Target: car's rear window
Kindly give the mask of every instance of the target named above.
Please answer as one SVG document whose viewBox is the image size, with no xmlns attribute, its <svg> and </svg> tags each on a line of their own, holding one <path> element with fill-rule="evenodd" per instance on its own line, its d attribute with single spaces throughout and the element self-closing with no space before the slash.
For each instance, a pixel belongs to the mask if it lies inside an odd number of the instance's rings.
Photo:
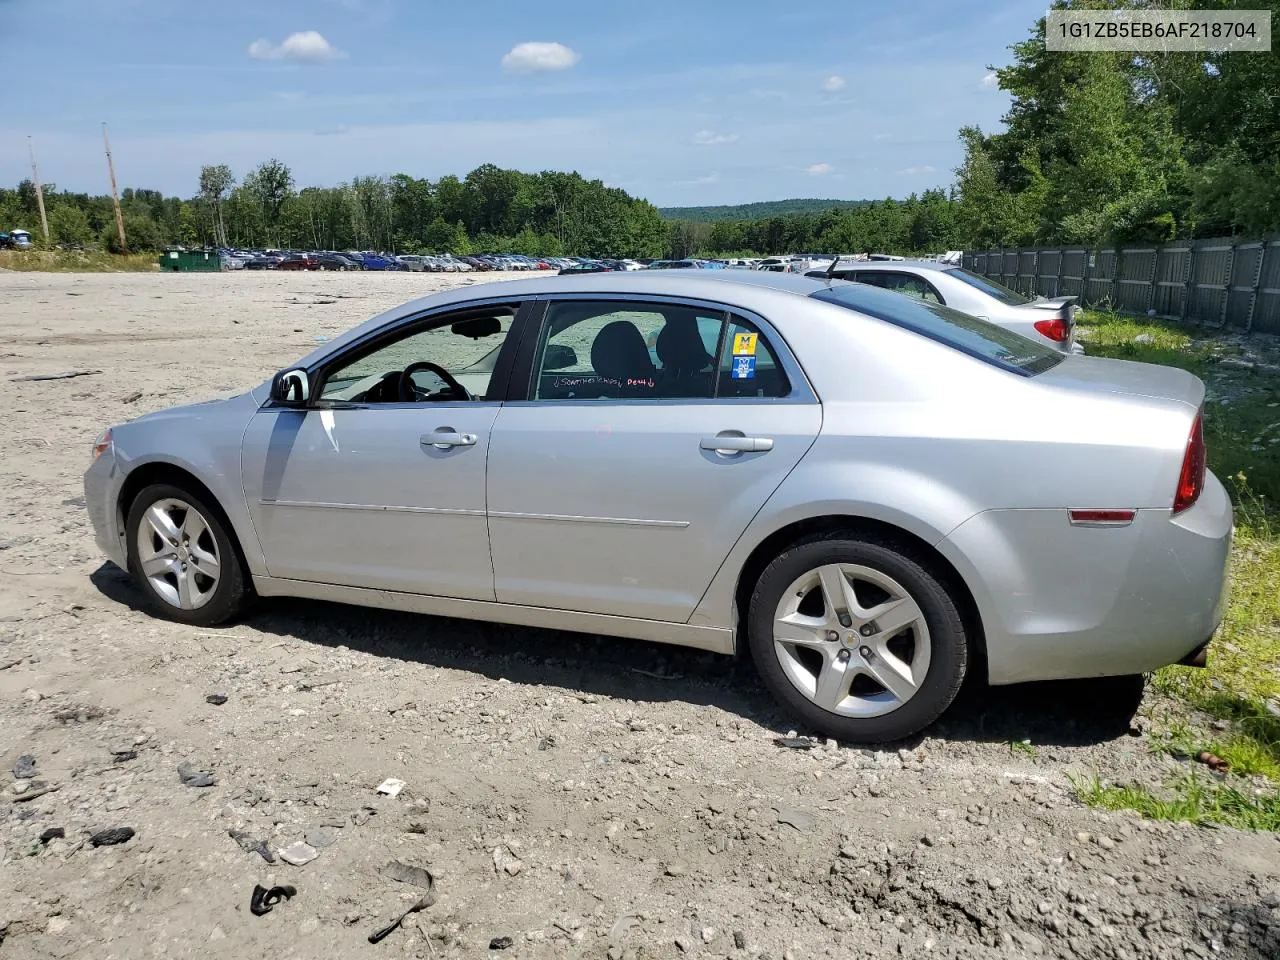
<svg viewBox="0 0 1280 960">
<path fill-rule="evenodd" d="M 1028 377 L 1049 369 L 1063 360 L 1060 353 L 997 325 L 936 303 L 925 301 L 864 284 L 839 283 L 811 294 L 813 298 L 853 310 L 912 331 L 994 365 Z"/>
<path fill-rule="evenodd" d="M 1026 296 L 997 282 L 962 268 L 954 268 L 944 271 L 950 276 L 963 282 L 1009 306 L 1018 306 L 1032 302 L 1032 298 Z"/>
</svg>

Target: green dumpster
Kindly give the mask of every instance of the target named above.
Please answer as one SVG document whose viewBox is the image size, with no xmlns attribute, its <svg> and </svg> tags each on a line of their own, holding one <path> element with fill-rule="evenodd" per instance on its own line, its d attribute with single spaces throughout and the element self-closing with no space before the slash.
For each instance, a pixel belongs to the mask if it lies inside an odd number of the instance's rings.
<svg viewBox="0 0 1280 960">
<path fill-rule="evenodd" d="M 162 252 L 159 259 L 160 270 L 168 272 L 217 272 L 222 269 L 221 258 L 217 251 L 201 250 L 184 250 L 173 249 Z"/>
</svg>

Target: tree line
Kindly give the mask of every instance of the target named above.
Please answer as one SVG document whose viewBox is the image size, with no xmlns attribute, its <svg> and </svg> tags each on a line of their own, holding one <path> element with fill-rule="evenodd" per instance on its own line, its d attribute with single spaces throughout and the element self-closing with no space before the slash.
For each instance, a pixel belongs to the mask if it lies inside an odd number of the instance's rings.
<svg viewBox="0 0 1280 960">
<path fill-rule="evenodd" d="M 167 243 L 464 253 L 494 251 L 549 255 L 681 257 L 820 251 L 914 253 L 1007 246 L 1119 243 L 1280 231 L 1280 57 L 1262 53 L 1047 53 L 1044 19 L 1038 20 L 1027 39 L 1012 47 L 1012 63 L 995 71 L 998 84 L 1013 100 L 999 132 L 961 128 L 964 156 L 951 185 L 907 197 L 821 210 L 747 217 L 714 220 L 664 219 L 651 203 L 572 172 L 526 173 L 485 164 L 461 178 L 446 175 L 435 182 L 407 175 L 357 177 L 339 186 L 297 188 L 289 167 L 272 159 L 237 178 L 224 164 L 202 168 L 195 194 L 185 200 L 150 190 L 125 189 L 121 201 L 131 248 L 148 251 Z M 48 189 L 46 199 L 54 242 L 117 246 L 110 198 Z M 37 224 L 34 186 L 27 180 L 12 190 L 0 189 L 0 228 Z M 1167 8 L 1150 0 L 1054 0 L 1055 9 Z M 1280 14 L 1280 0 L 1196 0 L 1197 9 L 1267 9 Z"/>
<path fill-rule="evenodd" d="M 577 174 L 548 171 L 532 174 L 485 164 L 461 178 L 450 175 L 433 182 L 406 174 L 356 177 L 335 187 L 297 187 L 291 169 L 273 158 L 250 170 L 239 181 L 226 164 L 202 167 L 195 194 L 189 198 L 167 197 L 154 190 L 125 189 L 120 196 L 128 246 L 135 251 L 155 250 L 167 245 L 381 250 L 402 253 L 466 253 L 492 251 L 548 255 L 660 257 L 667 251 L 669 227 L 651 203 Z M 99 243 L 116 252 L 119 246 L 110 197 L 62 191 L 49 184 L 44 191 L 52 243 L 71 245 Z M 36 235 L 37 201 L 33 183 L 24 181 L 14 190 L 0 188 L 0 225 L 24 225 Z"/>
</svg>

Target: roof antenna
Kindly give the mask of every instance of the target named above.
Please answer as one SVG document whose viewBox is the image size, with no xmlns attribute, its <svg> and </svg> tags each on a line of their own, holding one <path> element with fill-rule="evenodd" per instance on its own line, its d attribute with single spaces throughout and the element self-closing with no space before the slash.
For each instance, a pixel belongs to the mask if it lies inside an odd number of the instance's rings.
<svg viewBox="0 0 1280 960">
<path fill-rule="evenodd" d="M 834 273 L 841 257 L 837 254 L 833 255 L 833 259 L 826 273 L 826 277 L 829 281 L 834 278 Z"/>
</svg>

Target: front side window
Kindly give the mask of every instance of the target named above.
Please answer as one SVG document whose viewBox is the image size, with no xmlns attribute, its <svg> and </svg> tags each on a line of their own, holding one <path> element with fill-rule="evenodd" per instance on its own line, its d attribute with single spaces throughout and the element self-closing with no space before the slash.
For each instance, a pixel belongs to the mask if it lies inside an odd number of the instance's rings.
<svg viewBox="0 0 1280 960">
<path fill-rule="evenodd" d="M 499 354 L 509 332 L 516 312 L 514 306 L 499 306 L 430 322 L 426 327 L 416 326 L 352 359 L 339 361 L 338 365 L 325 373 L 319 400 L 359 403 L 414 403 L 493 400 L 490 385 Z"/>
<path fill-rule="evenodd" d="M 812 297 L 907 329 L 999 367 L 1028 376 L 1042 372 L 1062 361 L 1062 354 L 1005 328 L 939 304 L 896 295 L 888 291 L 861 284 L 843 284 L 816 291 Z"/>
<path fill-rule="evenodd" d="M 784 397 L 789 389 L 774 352 L 757 329 L 748 322 L 715 309 L 664 303 L 613 301 L 566 301 L 549 306 L 534 363 L 533 400 L 627 399 L 632 400 L 705 400 L 720 397 Z"/>
</svg>

